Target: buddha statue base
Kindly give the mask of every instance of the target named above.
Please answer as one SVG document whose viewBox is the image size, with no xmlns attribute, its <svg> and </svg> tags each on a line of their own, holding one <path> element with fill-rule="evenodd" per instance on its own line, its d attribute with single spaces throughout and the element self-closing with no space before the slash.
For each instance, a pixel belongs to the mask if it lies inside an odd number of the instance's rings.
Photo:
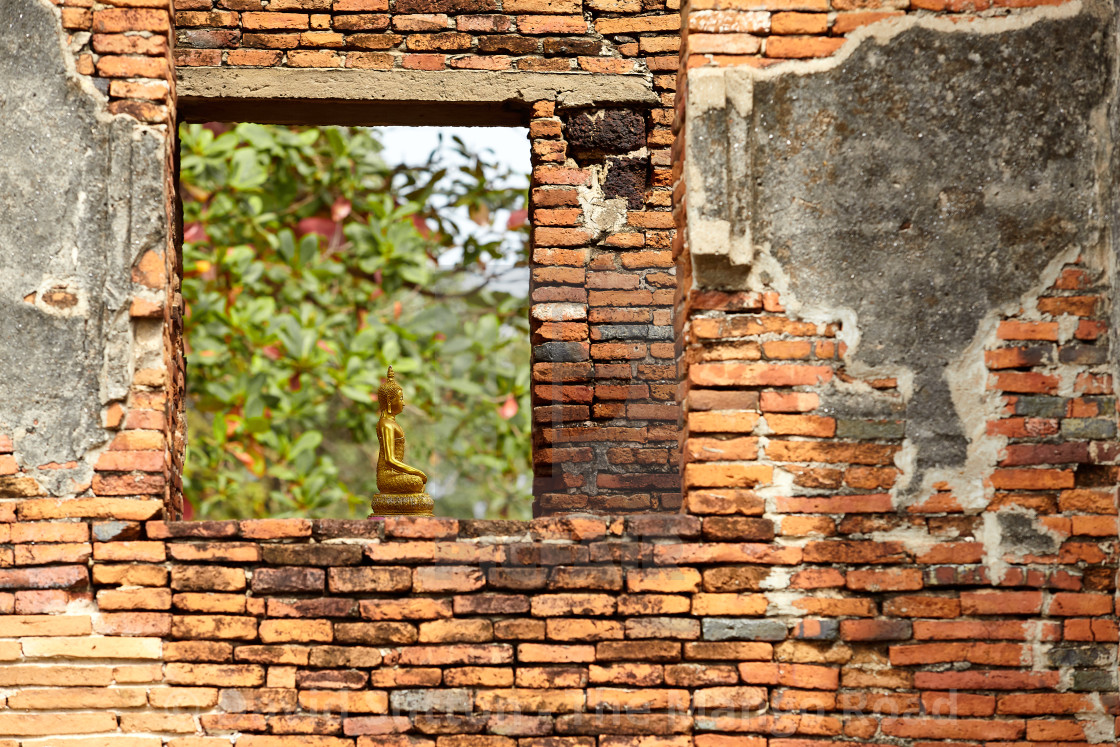
<svg viewBox="0 0 1120 747">
<path fill-rule="evenodd" d="M 370 518 L 389 516 L 433 516 L 434 502 L 431 496 L 425 492 L 419 493 L 397 494 L 380 493 L 373 496 L 371 503 L 371 511 Z"/>
</svg>

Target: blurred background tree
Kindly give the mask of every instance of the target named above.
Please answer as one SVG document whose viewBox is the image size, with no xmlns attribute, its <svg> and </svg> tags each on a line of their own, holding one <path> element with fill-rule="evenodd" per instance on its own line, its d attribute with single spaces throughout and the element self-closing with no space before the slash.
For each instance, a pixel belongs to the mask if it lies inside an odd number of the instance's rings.
<svg viewBox="0 0 1120 747">
<path fill-rule="evenodd" d="M 531 505 L 528 282 L 510 283 L 508 274 L 526 266 L 526 180 L 455 139 L 420 166 L 386 165 L 376 130 L 356 128 L 295 128 L 240 124 L 181 126 L 181 189 L 184 213 L 184 279 L 188 437 L 184 490 L 197 518 L 282 517 L 365 517 L 375 488 L 377 389 L 388 365 L 395 366 L 409 406 L 400 419 L 409 438 L 407 462 L 427 471 L 438 516 L 527 518 Z"/>
</svg>

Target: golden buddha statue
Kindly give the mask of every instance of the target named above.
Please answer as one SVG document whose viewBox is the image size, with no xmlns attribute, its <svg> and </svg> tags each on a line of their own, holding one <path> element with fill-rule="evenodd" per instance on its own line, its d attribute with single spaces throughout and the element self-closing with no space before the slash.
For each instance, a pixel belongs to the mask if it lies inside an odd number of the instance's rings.
<svg viewBox="0 0 1120 747">
<path fill-rule="evenodd" d="M 405 434 L 395 418 L 405 407 L 402 387 L 395 381 L 394 371 L 390 365 L 385 382 L 377 389 L 380 414 L 377 426 L 379 449 L 377 465 L 377 485 L 380 492 L 372 500 L 372 516 L 411 515 L 432 516 L 434 501 L 425 491 L 427 476 L 420 470 L 405 463 Z"/>
</svg>

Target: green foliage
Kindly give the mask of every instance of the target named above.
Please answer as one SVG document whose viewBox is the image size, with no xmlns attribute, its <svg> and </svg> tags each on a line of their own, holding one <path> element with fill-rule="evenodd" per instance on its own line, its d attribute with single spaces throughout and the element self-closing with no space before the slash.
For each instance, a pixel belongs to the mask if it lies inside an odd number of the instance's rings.
<svg viewBox="0 0 1120 747">
<path fill-rule="evenodd" d="M 407 462 L 428 472 L 439 515 L 523 517 L 529 513 L 531 491 L 527 296 L 495 289 L 492 276 L 499 268 L 525 264 L 525 230 L 497 227 L 491 216 L 516 209 L 511 225 L 522 222 L 525 189 L 495 187 L 510 176 L 456 142 L 462 165 L 449 167 L 435 153 L 423 168 L 386 167 L 375 131 L 343 128 L 299 129 L 242 124 L 227 130 L 187 124 L 181 128 L 181 181 L 184 204 L 184 295 L 187 354 L 188 448 L 183 487 L 199 518 L 284 516 L 364 517 L 375 489 L 377 389 L 388 365 L 395 367 L 409 406 L 399 418 L 409 438 Z M 481 227 L 468 231 L 461 212 Z"/>
</svg>

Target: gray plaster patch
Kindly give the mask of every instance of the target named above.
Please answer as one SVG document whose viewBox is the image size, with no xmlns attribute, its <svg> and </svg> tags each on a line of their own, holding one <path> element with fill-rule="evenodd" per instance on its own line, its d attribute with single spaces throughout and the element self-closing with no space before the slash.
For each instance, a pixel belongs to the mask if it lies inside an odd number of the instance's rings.
<svg viewBox="0 0 1120 747">
<path fill-rule="evenodd" d="M 471 712 L 473 700 L 469 690 L 461 688 L 431 689 L 397 690 L 390 693 L 390 705 L 394 713 Z"/>
<path fill-rule="evenodd" d="M 785 623 L 777 620 L 757 620 L 738 618 L 705 618 L 702 622 L 703 640 L 751 640 L 774 641 L 784 640 L 789 632 Z"/>
<path fill-rule="evenodd" d="M 125 117 L 109 117 L 104 111 L 105 99 L 73 71 L 56 12 L 45 0 L 0 0 L 0 381 L 0 432 L 14 436 L 17 459 L 26 467 L 77 460 L 108 438 L 99 423 L 102 404 L 126 396 L 131 379 L 131 327 L 128 315 L 133 261 L 149 249 L 163 250 L 165 244 L 164 175 L 164 136 Z M 62 469 L 53 480 L 41 475 L 53 493 L 65 489 L 67 479 L 80 477 Z"/>
<path fill-rule="evenodd" d="M 981 358 L 970 346 L 992 332 L 999 312 L 1013 312 L 1024 298 L 1037 293 L 1059 262 L 1099 248 L 1105 235 L 1099 162 L 1108 138 L 1100 113 L 1108 103 L 1114 46 L 1105 18 L 1073 8 L 954 26 L 908 20 L 876 35 L 869 32 L 839 60 L 770 70 L 691 73 L 687 125 L 688 222 L 696 285 L 713 288 L 780 288 L 792 312 L 815 321 L 842 321 L 849 350 L 846 364 L 852 373 L 899 376 L 903 393 L 912 491 L 922 487 L 927 471 L 951 472 L 965 467 L 970 439 L 982 438 L 982 419 L 972 417 L 982 404 L 986 372 L 962 361 Z M 825 402 L 825 409 L 839 416 L 891 418 L 902 404 L 870 391 L 848 391 Z"/>
</svg>

